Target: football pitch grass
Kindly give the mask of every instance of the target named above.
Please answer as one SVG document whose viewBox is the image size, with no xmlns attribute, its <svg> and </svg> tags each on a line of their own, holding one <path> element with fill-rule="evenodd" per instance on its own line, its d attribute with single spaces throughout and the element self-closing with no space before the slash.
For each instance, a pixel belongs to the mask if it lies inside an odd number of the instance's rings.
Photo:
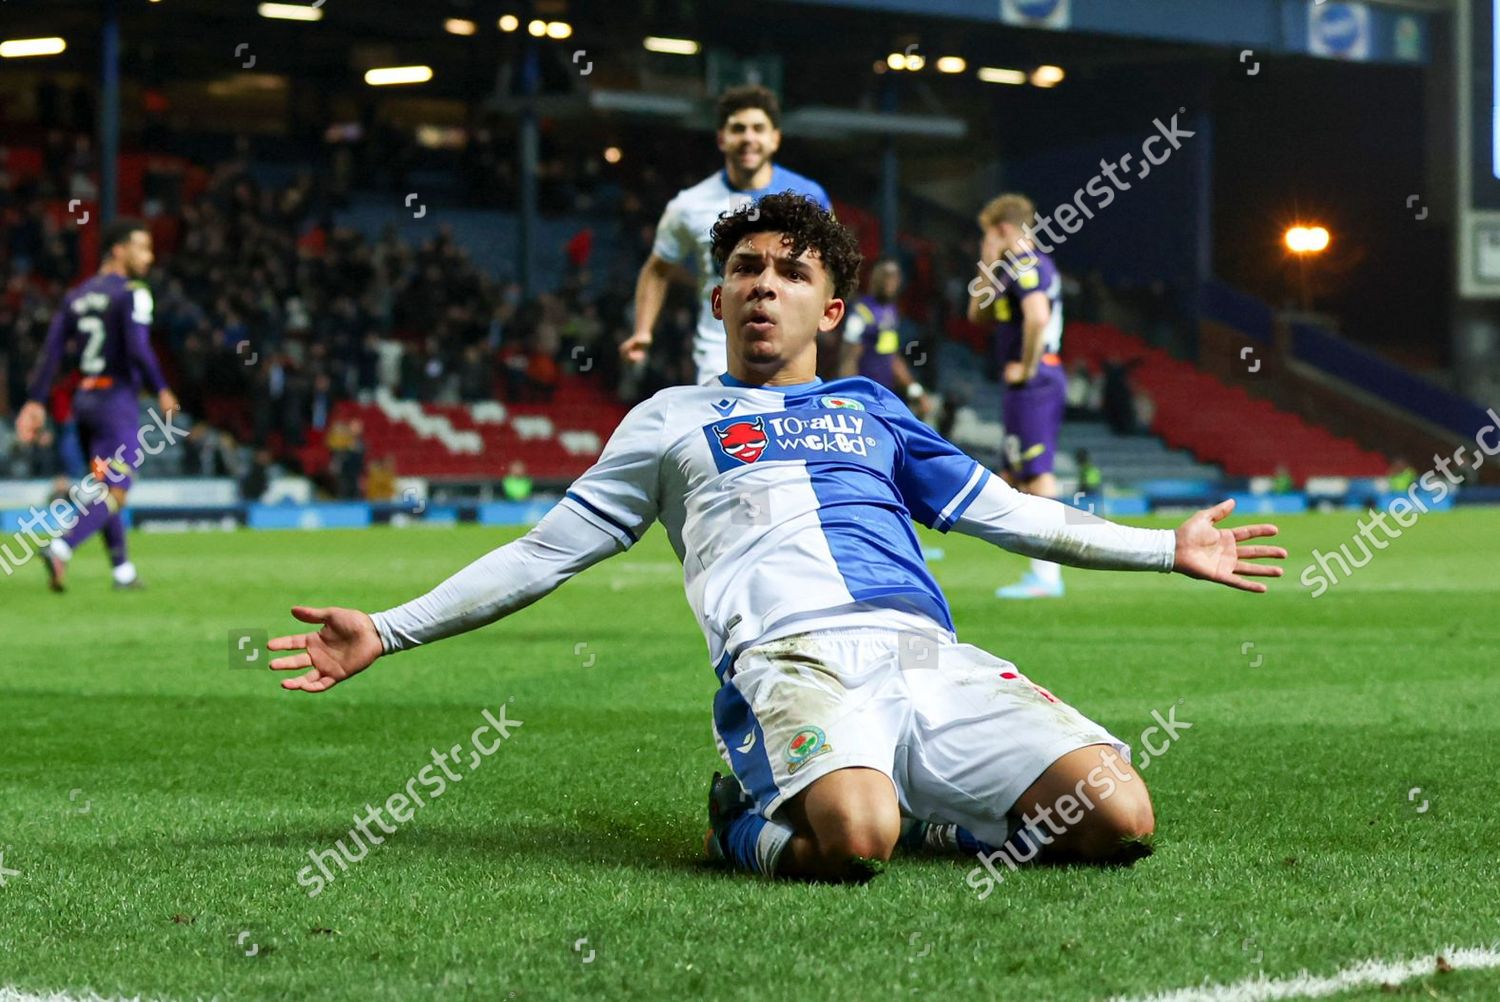
<svg viewBox="0 0 1500 1002">
<path fill-rule="evenodd" d="M 113 593 L 101 544 L 90 540 L 74 560 L 69 594 L 50 595 L 36 566 L 1 581 L 0 989 L 170 999 L 891 998 L 895 996 L 1086 1001 L 1307 972 L 1324 977 L 1367 959 L 1401 960 L 1500 941 L 1500 825 L 1495 768 L 1500 740 L 1500 511 L 1430 514 L 1319 599 L 1297 581 L 1315 546 L 1327 552 L 1354 537 L 1353 513 L 1281 518 L 1289 572 L 1262 597 L 1166 575 L 1069 571 L 1064 601 L 1002 604 L 992 590 L 1017 578 L 1025 561 L 970 538 L 923 533 L 964 640 L 996 653 L 1136 746 L 1156 711 L 1192 725 L 1145 769 L 1159 821 L 1155 855 L 1128 869 L 1034 868 L 1012 873 L 983 901 L 964 880 L 974 861 L 899 858 L 866 887 L 792 885 L 721 873 L 700 864 L 707 780 L 719 763 L 709 728 L 714 678 L 661 529 L 523 612 L 484 630 L 389 659 L 325 695 L 283 692 L 271 672 L 228 668 L 232 632 L 293 633 L 292 603 L 383 609 L 415 595 L 519 530 L 412 528 L 341 532 L 133 535 L 133 554 L 150 590 Z M 501 709 L 517 726 L 495 752 L 312 898 L 296 874 L 433 760 Z M 1430 973 L 1395 987 L 1396 998 L 1500 998 L 1500 969 Z M 1391 998 L 1376 985 L 1339 999 Z"/>
</svg>

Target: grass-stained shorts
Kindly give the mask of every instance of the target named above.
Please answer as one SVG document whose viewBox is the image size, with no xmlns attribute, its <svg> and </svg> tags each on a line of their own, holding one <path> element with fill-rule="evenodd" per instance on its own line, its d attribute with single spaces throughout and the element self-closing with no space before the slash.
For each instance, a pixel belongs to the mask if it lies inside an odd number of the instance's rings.
<svg viewBox="0 0 1500 1002">
<path fill-rule="evenodd" d="M 942 635 L 854 626 L 793 635 L 744 649 L 715 698 L 714 727 L 721 753 L 764 815 L 773 818 L 782 804 L 821 777 L 840 768 L 866 767 L 889 776 L 904 815 L 933 823 L 957 823 L 990 844 L 1001 844 L 1012 830 L 1007 814 L 1022 794 L 1058 757 L 1091 744 L 1112 744 L 1128 760 L 1129 748 L 1102 727 L 1026 678 L 1012 664 L 969 644 L 953 642 Z"/>
</svg>

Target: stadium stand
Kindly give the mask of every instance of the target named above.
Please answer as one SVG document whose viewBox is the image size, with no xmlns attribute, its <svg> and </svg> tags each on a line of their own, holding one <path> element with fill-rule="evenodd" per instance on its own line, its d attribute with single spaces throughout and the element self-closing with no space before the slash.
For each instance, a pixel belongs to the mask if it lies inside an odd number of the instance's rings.
<svg viewBox="0 0 1500 1002">
<path fill-rule="evenodd" d="M 1216 464 L 1232 477 L 1272 476 L 1283 465 L 1298 483 L 1317 475 L 1353 477 L 1377 477 L 1389 470 L 1389 459 L 1256 397 L 1109 325 L 1077 323 L 1068 328 L 1068 356 L 1099 368 L 1112 361 L 1128 365 L 1134 382 L 1151 397 L 1156 409 L 1149 429 L 1171 447 L 1185 449 L 1202 462 Z"/>
</svg>

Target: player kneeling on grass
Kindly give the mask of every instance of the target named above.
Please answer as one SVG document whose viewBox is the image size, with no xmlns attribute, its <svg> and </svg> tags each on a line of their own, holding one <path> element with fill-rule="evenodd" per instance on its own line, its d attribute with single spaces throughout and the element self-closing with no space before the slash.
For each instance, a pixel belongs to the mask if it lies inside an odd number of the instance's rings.
<svg viewBox="0 0 1500 1002">
<path fill-rule="evenodd" d="M 665 389 L 629 412 L 597 462 L 531 532 L 477 560 L 424 596 L 382 613 L 297 607 L 292 614 L 321 630 L 272 640 L 274 670 L 312 669 L 282 685 L 321 693 L 386 655 L 483 626 L 535 601 L 587 567 L 628 548 L 658 519 L 684 566 L 686 595 L 705 634 L 721 686 L 714 701 L 715 738 L 734 776 L 716 777 L 710 791 L 709 855 L 744 870 L 790 878 L 840 881 L 866 879 L 901 843 L 1056 860 L 1125 861 L 1138 856 L 1155 823 L 1145 785 L 1122 759 L 1126 745 L 996 657 L 957 640 L 947 601 L 924 565 L 912 522 L 980 537 L 1017 553 L 1089 568 L 1172 571 L 1250 591 L 1265 589 L 1240 575 L 1278 576 L 1281 568 L 1247 562 L 1286 556 L 1280 547 L 1237 544 L 1277 532 L 1269 524 L 1219 530 L 1232 502 L 1195 514 L 1174 531 L 1124 527 L 1013 489 L 916 419 L 898 396 L 861 376 L 824 383 L 814 376 L 816 335 L 838 328 L 861 261 L 852 234 L 810 201 L 784 193 L 722 218 L 713 231 L 713 255 L 722 277 L 711 304 L 728 331 L 730 370 L 713 384 Z M 1076 822 L 1047 836 L 1021 820 L 1100 780 L 1103 765 L 1118 779 Z"/>
</svg>

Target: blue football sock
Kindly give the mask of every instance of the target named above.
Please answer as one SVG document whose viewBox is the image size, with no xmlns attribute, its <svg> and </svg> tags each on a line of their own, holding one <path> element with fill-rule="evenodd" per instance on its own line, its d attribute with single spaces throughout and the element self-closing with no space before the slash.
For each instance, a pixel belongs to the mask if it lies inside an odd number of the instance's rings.
<svg viewBox="0 0 1500 1002">
<path fill-rule="evenodd" d="M 901 845 L 910 851 L 924 851 L 950 855 L 971 855 L 992 852 L 993 848 L 962 827 L 951 824 L 934 824 L 923 822 L 913 822 L 903 829 Z"/>
<path fill-rule="evenodd" d="M 982 852 L 990 852 L 994 850 L 987 844 L 962 827 L 954 826 L 954 836 L 958 848 L 964 855 L 971 855 Z"/>
<path fill-rule="evenodd" d="M 768 876 L 774 875 L 778 859 L 793 835 L 790 828 L 769 820 L 750 810 L 729 823 L 726 841 L 728 858 L 736 869 Z"/>
</svg>

